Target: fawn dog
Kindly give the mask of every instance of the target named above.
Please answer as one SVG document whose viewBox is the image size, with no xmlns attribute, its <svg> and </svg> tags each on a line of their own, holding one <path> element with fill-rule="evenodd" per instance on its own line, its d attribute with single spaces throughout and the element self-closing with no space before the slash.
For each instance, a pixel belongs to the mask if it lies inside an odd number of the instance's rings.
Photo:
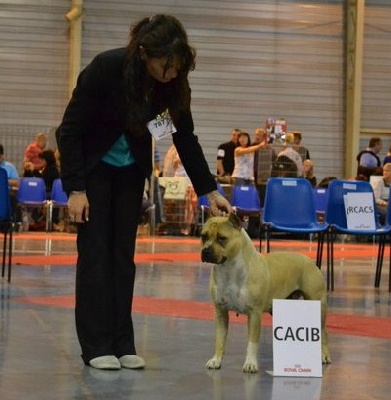
<svg viewBox="0 0 391 400">
<path fill-rule="evenodd" d="M 294 252 L 276 252 L 263 255 L 257 251 L 236 214 L 232 213 L 227 217 L 210 217 L 203 227 L 201 234 L 202 245 L 201 256 L 203 262 L 214 264 L 211 272 L 209 288 L 215 308 L 215 352 L 213 356 L 206 364 L 207 369 L 219 369 L 222 363 L 229 323 L 229 310 L 248 316 L 248 341 L 246 358 L 242 370 L 247 373 L 254 373 L 258 371 L 257 355 L 261 330 L 261 313 L 271 311 L 273 299 L 286 299 L 299 293 L 306 300 L 317 300 L 321 301 L 322 351 L 322 363 L 331 363 L 331 357 L 328 345 L 328 338 L 325 325 L 327 312 L 326 291 L 323 276 L 312 260 L 305 255 Z"/>
</svg>

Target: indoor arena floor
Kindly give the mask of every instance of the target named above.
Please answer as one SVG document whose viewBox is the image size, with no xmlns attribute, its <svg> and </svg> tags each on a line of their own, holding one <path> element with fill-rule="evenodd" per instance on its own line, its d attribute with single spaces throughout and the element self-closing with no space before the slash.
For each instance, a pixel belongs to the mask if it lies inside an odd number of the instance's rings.
<svg viewBox="0 0 391 400">
<path fill-rule="evenodd" d="M 13 270 L 11 283 L 1 278 L 0 335 L 0 400 L 134 399 L 139 400 L 161 400 L 170 399 L 209 400 L 298 399 L 302 400 L 389 399 L 391 395 L 391 296 L 388 291 L 388 248 L 380 289 L 373 288 L 377 246 L 370 243 L 337 243 L 335 255 L 335 291 L 328 294 L 329 312 L 327 322 L 333 363 L 323 367 L 323 378 L 273 377 L 273 350 L 271 320 L 266 316 L 258 354 L 259 374 L 243 374 L 242 368 L 246 346 L 246 326 L 244 318 L 232 315 L 225 358 L 221 370 L 207 370 L 204 366 L 213 353 L 214 341 L 213 309 L 208 290 L 210 264 L 201 263 L 199 237 L 139 237 L 136 256 L 137 270 L 134 305 L 134 323 L 138 353 L 146 359 L 147 367 L 143 370 L 100 371 L 83 365 L 74 327 L 74 288 L 76 251 L 75 234 L 15 233 Z M 295 250 L 315 257 L 315 244 L 308 241 L 284 240 L 272 241 L 272 250 Z"/>
</svg>

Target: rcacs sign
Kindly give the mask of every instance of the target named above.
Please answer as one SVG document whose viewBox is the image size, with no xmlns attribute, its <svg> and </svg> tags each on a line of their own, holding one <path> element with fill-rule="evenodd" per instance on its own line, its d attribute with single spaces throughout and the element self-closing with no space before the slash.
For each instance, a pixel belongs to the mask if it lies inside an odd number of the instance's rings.
<svg viewBox="0 0 391 400">
<path fill-rule="evenodd" d="M 300 300 L 273 300 L 273 376 L 280 376 L 322 377 L 321 344 L 321 310 L 320 301 Z"/>
</svg>

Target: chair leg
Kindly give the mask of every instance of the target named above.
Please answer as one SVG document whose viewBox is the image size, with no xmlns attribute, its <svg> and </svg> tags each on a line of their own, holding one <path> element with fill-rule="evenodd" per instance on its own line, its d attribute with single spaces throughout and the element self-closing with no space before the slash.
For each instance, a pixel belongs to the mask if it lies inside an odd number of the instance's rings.
<svg viewBox="0 0 391 400">
<path fill-rule="evenodd" d="M 327 290 L 329 290 L 333 291 L 334 289 L 334 240 L 335 236 L 333 232 L 331 232 L 327 234 Z"/>
<path fill-rule="evenodd" d="M 386 237 L 385 235 L 379 237 L 378 251 L 376 267 L 375 278 L 375 283 L 374 285 L 377 289 L 380 285 L 381 275 L 382 271 L 382 267 L 384 256 L 385 245 Z"/>
<path fill-rule="evenodd" d="M 269 253 L 270 251 L 270 239 L 271 231 L 267 226 L 266 231 L 266 252 Z"/>
<path fill-rule="evenodd" d="M 325 233 L 321 232 L 319 233 L 318 234 L 317 252 L 316 257 L 316 264 L 319 269 L 321 269 L 322 260 L 323 254 L 324 234 Z"/>
<path fill-rule="evenodd" d="M 11 277 L 12 259 L 12 254 L 13 238 L 13 234 L 14 224 L 11 224 L 10 227 L 9 245 L 8 260 L 8 282 L 11 282 Z"/>
<path fill-rule="evenodd" d="M 329 290 L 330 286 L 329 278 L 330 272 L 330 239 L 331 238 L 327 237 L 327 244 L 326 242 L 327 248 L 327 269 L 326 274 L 327 286 L 327 290 Z"/>
<path fill-rule="evenodd" d="M 259 232 L 259 252 L 262 253 L 262 237 L 264 232 L 263 228 L 262 223 L 260 223 Z"/>
<path fill-rule="evenodd" d="M 331 240 L 331 259 L 330 257 L 331 263 L 330 277 L 331 281 L 331 291 L 334 291 L 334 247 L 336 234 L 333 234 Z"/>
<path fill-rule="evenodd" d="M 262 253 L 262 240 L 263 234 L 265 237 L 266 247 L 266 251 L 267 253 L 270 252 L 269 235 L 269 229 L 267 225 L 265 224 L 264 226 L 261 222 L 259 230 L 259 252 Z"/>
<path fill-rule="evenodd" d="M 46 225 L 45 230 L 46 228 L 46 232 L 48 232 L 52 231 L 52 222 L 53 210 L 53 206 L 52 201 L 48 201 L 46 205 Z"/>
<path fill-rule="evenodd" d="M 3 235 L 3 250 L 2 267 L 2 275 L 0 276 L 4 277 L 5 275 L 5 267 L 6 259 L 7 241 L 7 231 L 5 228 Z"/>
</svg>

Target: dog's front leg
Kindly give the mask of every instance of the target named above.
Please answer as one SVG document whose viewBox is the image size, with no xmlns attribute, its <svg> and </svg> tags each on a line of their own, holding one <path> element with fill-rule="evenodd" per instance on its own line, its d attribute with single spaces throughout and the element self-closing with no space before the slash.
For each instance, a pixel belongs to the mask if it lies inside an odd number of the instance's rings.
<svg viewBox="0 0 391 400">
<path fill-rule="evenodd" d="M 261 329 L 261 312 L 254 311 L 248 314 L 248 341 L 246 357 L 243 367 L 243 372 L 250 373 L 254 373 L 258 372 L 258 367 L 257 356 L 258 352 Z"/>
<path fill-rule="evenodd" d="M 229 320 L 229 315 L 227 310 L 222 309 L 215 304 L 215 351 L 214 355 L 206 364 L 206 368 L 211 369 L 217 369 L 221 368 L 222 359 L 225 351 L 225 347 L 228 330 Z"/>
<path fill-rule="evenodd" d="M 322 363 L 325 364 L 330 364 L 331 362 L 331 356 L 328 344 L 328 335 L 326 326 L 327 304 L 327 302 L 325 296 L 324 296 L 321 302 L 321 324 L 322 334 L 321 338 L 322 342 Z"/>
</svg>

